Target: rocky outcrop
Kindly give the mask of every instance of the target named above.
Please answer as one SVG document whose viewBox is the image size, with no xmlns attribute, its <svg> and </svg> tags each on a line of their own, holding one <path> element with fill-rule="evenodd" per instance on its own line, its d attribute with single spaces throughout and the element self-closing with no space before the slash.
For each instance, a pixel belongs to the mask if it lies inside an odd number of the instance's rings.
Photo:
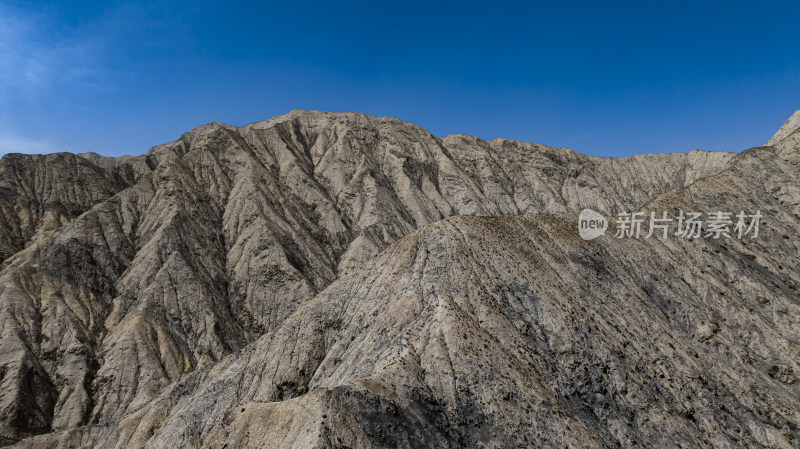
<svg viewBox="0 0 800 449">
<path fill-rule="evenodd" d="M 797 111 L 786 121 L 766 144 L 769 146 L 778 146 L 797 131 L 800 127 L 800 111 Z M 795 142 L 797 140 L 791 139 Z"/>
<path fill-rule="evenodd" d="M 81 157 L 68 153 L 59 153 L 43 156 L 9 154 L 0 159 L 0 263 L 25 247 L 41 227 L 59 226 L 87 211 L 92 206 L 110 197 L 132 184 L 132 178 L 128 170 L 104 170 Z"/>
<path fill-rule="evenodd" d="M 24 440 L 25 445 L 121 447 L 269 446 L 306 447 L 571 445 L 577 447 L 639 444 L 648 446 L 741 444 L 790 447 L 797 437 L 796 344 L 797 288 L 797 147 L 786 142 L 740 154 L 696 152 L 615 159 L 587 157 L 569 150 L 498 139 L 489 142 L 460 134 L 439 139 L 418 127 L 389 118 L 298 111 L 241 129 L 217 123 L 203 126 L 143 156 L 117 161 L 83 159 L 101 173 L 125 171 L 132 185 L 64 224 L 44 229 L 4 263 L 0 278 L 3 325 L 3 434 L 10 440 L 45 431 L 53 434 Z M 721 206 L 768 212 L 770 235 L 756 241 L 715 245 L 714 241 L 599 240 L 587 245 L 576 236 L 574 213 L 587 206 L 605 213 L 685 205 L 710 210 Z"/>
</svg>

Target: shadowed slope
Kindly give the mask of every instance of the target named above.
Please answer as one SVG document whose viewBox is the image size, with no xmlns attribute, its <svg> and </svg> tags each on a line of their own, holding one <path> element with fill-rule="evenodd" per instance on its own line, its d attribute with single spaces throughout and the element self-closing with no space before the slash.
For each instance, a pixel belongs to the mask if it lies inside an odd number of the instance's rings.
<svg viewBox="0 0 800 449">
<path fill-rule="evenodd" d="M 654 198 L 643 210 L 762 211 L 764 217 L 759 239 L 618 239 L 608 236 L 587 243 L 577 236 L 574 214 L 528 215 L 516 217 L 454 217 L 427 226 L 397 241 L 372 261 L 342 277 L 254 343 L 209 368 L 182 378 L 144 407 L 100 426 L 26 440 L 27 447 L 64 447 L 71 443 L 104 448 L 143 447 L 458 447 L 795 447 L 800 437 L 800 333 L 799 259 L 800 195 L 792 186 L 800 173 L 800 151 L 781 145 L 750 150 L 737 157 L 725 171 L 690 185 L 680 193 L 667 193 Z"/>
<path fill-rule="evenodd" d="M 66 219 L 41 227 L 38 233 L 12 231 L 12 252 L 0 270 L 0 301 L 5 315 L 0 345 L 7 374 L 0 403 L 3 436 L 10 439 L 118 417 L 140 407 L 187 373 L 214 363 L 267 333 L 277 330 L 292 313 L 343 274 L 359 271 L 385 247 L 420 227 L 453 215 L 513 215 L 521 213 L 571 211 L 590 207 L 606 212 L 637 208 L 660 193 L 677 190 L 727 167 L 733 154 L 697 152 L 616 159 L 587 157 L 569 150 L 498 139 L 488 142 L 460 134 L 438 139 L 420 127 L 397 120 L 353 114 L 294 111 L 288 115 L 239 128 L 217 123 L 199 127 L 174 142 L 156 147 L 143 156 L 111 160 L 89 155 L 74 164 L 111 182 L 110 187 L 75 196 L 84 202 Z M 27 180 L 9 191 L 9 204 L 27 197 Z M 65 171 L 49 164 L 47 156 L 36 160 L 48 170 Z M 113 186 L 134 184 L 119 193 Z M 75 175 L 77 186 L 85 176 Z"/>
</svg>

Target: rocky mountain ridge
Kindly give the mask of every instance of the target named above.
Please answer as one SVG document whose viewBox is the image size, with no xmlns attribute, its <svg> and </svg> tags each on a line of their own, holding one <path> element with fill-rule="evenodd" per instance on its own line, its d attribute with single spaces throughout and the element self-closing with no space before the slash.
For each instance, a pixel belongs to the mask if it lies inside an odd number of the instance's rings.
<svg viewBox="0 0 800 449">
<path fill-rule="evenodd" d="M 218 446 L 237 440 L 236 447 L 510 446 L 571 444 L 576 447 L 645 444 L 665 447 L 673 436 L 689 446 L 736 444 L 791 447 L 797 440 L 797 294 L 797 165 L 797 132 L 788 121 L 776 143 L 739 154 L 696 152 L 613 159 L 587 157 L 569 150 L 498 139 L 489 142 L 460 134 L 438 139 L 423 129 L 396 119 L 295 110 L 287 115 L 241 128 L 210 123 L 137 157 L 120 159 L 60 155 L 47 163 L 36 157 L 4 156 L 0 202 L 7 223 L 27 223 L 1 228 L 5 254 L 0 273 L 2 375 L 2 433 L 8 443 L 36 433 L 56 432 L 23 440 L 22 445 L 119 447 Z M 672 246 L 607 240 L 594 247 L 577 240 L 574 214 L 587 206 L 605 213 L 684 204 L 710 209 L 723 206 L 764 208 L 773 233 L 751 248 L 672 242 Z M 673 379 L 652 371 L 635 374 L 636 398 L 620 392 L 634 374 L 623 361 L 629 356 L 649 367 L 657 354 L 681 375 Z M 732 344 L 742 333 L 719 319 L 739 315 L 738 324 L 773 338 L 760 350 Z M 752 312 L 765 304 L 782 309 L 777 322 Z M 721 297 L 737 299 L 736 314 L 725 309 Z M 748 382 L 763 393 L 738 393 Z M 696 381 L 713 379 L 714 392 Z M 661 405 L 650 412 L 642 411 L 652 401 Z M 567 343 L 574 336 L 585 346 Z"/>
</svg>

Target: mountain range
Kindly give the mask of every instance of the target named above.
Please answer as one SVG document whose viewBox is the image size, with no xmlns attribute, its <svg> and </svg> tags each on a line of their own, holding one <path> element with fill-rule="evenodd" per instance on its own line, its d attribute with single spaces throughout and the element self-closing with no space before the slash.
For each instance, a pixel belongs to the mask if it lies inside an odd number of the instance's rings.
<svg viewBox="0 0 800 449">
<path fill-rule="evenodd" d="M 572 150 L 503 139 L 485 140 L 460 134 L 440 138 L 415 125 L 388 117 L 295 110 L 283 116 L 241 127 L 211 122 L 140 156 L 111 158 L 96 154 L 6 155 L 0 160 L 0 442 L 17 447 L 175 448 L 568 447 L 800 447 L 800 110 L 765 145 L 738 153 L 701 151 L 608 158 L 585 156 Z M 612 232 L 589 242 L 579 238 L 577 214 L 587 207 L 612 218 L 624 212 L 759 212 L 763 217 L 758 238 L 615 238 Z"/>
</svg>

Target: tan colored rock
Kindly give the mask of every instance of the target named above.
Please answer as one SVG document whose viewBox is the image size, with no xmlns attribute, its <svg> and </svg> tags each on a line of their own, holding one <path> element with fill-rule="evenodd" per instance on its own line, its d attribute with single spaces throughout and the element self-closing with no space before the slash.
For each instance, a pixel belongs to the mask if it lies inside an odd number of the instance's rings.
<svg viewBox="0 0 800 449">
<path fill-rule="evenodd" d="M 0 343 L 3 364 L 19 374 L 4 379 L 0 408 L 28 421 L 6 419 L 1 430 L 9 440 L 40 432 L 53 432 L 21 442 L 28 447 L 121 447 L 377 447 L 642 446 L 652 447 L 737 445 L 791 447 L 798 437 L 797 345 L 797 148 L 789 140 L 740 154 L 700 152 L 648 155 L 620 159 L 587 157 L 570 150 L 498 139 L 489 142 L 461 134 L 439 139 L 419 127 L 393 119 L 295 110 L 288 115 L 239 128 L 221 124 L 205 125 L 141 156 L 116 161 L 87 156 L 99 173 L 124 172 L 133 185 L 99 202 L 77 218 L 52 216 L 25 248 L 6 260 L 0 273 L 0 302 L 5 317 Z M 575 213 L 587 206 L 607 214 L 644 208 L 759 209 L 766 214 L 764 238 L 751 242 L 619 241 L 605 237 L 587 244 L 577 237 Z M 519 218 L 449 217 L 454 215 L 515 216 Z M 56 351 L 40 342 L 59 341 Z"/>
</svg>

